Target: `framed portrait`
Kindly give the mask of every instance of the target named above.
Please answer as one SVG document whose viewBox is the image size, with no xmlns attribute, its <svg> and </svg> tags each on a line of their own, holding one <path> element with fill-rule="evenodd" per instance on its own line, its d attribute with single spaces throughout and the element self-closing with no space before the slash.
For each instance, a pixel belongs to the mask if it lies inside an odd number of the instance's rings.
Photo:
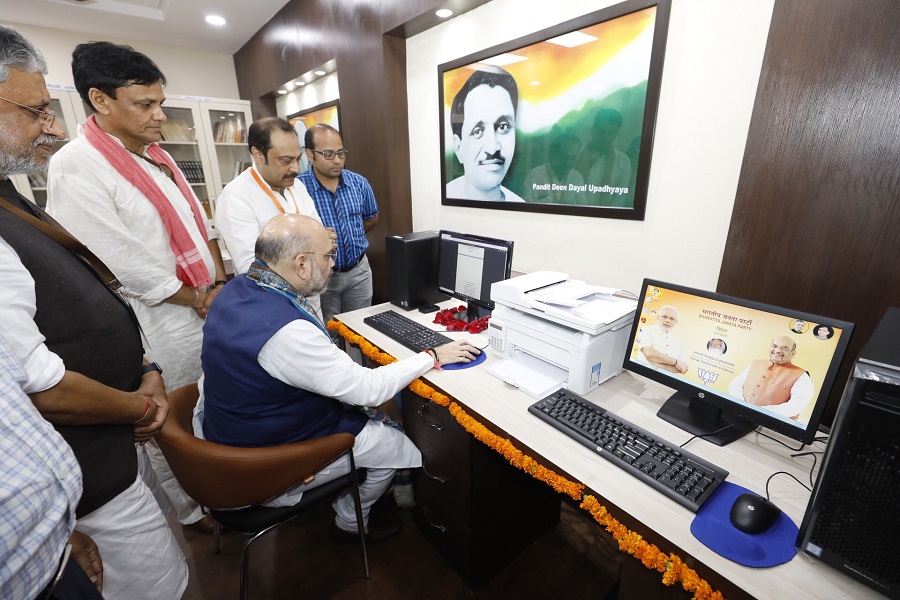
<svg viewBox="0 0 900 600">
<path fill-rule="evenodd" d="M 312 126 L 320 123 L 329 125 L 340 132 L 340 117 L 339 100 L 333 100 L 289 115 L 287 119 L 297 133 L 299 138 L 301 147 L 304 147 L 304 142 L 306 131 Z M 306 170 L 309 166 L 305 151 L 301 155 L 301 163 L 300 168 L 301 172 Z"/>
<path fill-rule="evenodd" d="M 442 197 L 443 205 L 644 220 L 654 133 L 671 0 L 630 0 L 439 66 Z"/>
</svg>

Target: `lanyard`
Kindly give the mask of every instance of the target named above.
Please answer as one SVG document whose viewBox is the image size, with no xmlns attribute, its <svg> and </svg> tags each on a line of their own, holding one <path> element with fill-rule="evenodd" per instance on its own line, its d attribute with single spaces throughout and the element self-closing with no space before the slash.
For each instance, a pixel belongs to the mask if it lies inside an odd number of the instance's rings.
<svg viewBox="0 0 900 600">
<path fill-rule="evenodd" d="M 265 184 L 256 171 L 255 168 L 251 167 L 251 171 L 252 175 L 259 186 L 270 198 L 282 215 L 286 213 L 280 202 L 276 198 L 269 186 Z M 285 189 L 290 193 L 296 214 L 300 214 L 300 211 L 297 205 L 292 191 L 289 187 Z"/>
</svg>

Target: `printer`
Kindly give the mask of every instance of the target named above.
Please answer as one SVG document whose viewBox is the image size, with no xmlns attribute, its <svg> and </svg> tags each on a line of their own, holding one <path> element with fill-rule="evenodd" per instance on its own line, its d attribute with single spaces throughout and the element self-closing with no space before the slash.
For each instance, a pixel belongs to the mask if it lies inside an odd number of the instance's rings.
<svg viewBox="0 0 900 600">
<path fill-rule="evenodd" d="M 540 271 L 491 284 L 491 299 L 496 303 L 486 331 L 494 351 L 505 357 L 503 361 L 493 363 L 487 371 L 536 398 L 541 398 L 563 387 L 584 395 L 603 382 L 621 372 L 632 321 L 637 307 L 637 299 L 625 297 L 620 290 L 589 285 L 582 281 L 570 280 L 565 273 Z"/>
</svg>

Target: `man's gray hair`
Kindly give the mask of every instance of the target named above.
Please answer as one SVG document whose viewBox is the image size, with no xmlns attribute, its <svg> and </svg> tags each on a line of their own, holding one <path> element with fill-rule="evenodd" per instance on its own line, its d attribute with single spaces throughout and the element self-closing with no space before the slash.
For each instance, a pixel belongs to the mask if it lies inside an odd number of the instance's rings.
<svg viewBox="0 0 900 600">
<path fill-rule="evenodd" d="M 47 75 L 47 64 L 41 52 L 23 36 L 17 31 L 11 27 L 0 25 L 0 83 L 5 82 L 9 77 L 9 68 L 11 67 L 24 72 L 31 73 L 39 72 Z"/>
<path fill-rule="evenodd" d="M 304 252 L 313 251 L 311 236 L 301 233 L 291 232 L 286 234 L 272 235 L 261 234 L 255 244 L 255 257 L 270 266 L 281 265 L 293 260 L 296 256 Z"/>
</svg>

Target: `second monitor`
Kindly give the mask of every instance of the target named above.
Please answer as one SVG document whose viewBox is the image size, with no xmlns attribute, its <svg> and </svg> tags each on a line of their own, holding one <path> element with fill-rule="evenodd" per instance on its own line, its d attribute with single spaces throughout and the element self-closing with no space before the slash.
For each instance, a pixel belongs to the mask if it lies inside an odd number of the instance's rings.
<svg viewBox="0 0 900 600">
<path fill-rule="evenodd" d="M 438 289 L 442 292 L 467 303 L 467 311 L 465 315 L 460 314 L 459 318 L 469 321 L 488 315 L 495 306 L 490 297 L 491 284 L 510 278 L 514 242 L 468 234 L 440 230 L 438 273 Z"/>
</svg>

